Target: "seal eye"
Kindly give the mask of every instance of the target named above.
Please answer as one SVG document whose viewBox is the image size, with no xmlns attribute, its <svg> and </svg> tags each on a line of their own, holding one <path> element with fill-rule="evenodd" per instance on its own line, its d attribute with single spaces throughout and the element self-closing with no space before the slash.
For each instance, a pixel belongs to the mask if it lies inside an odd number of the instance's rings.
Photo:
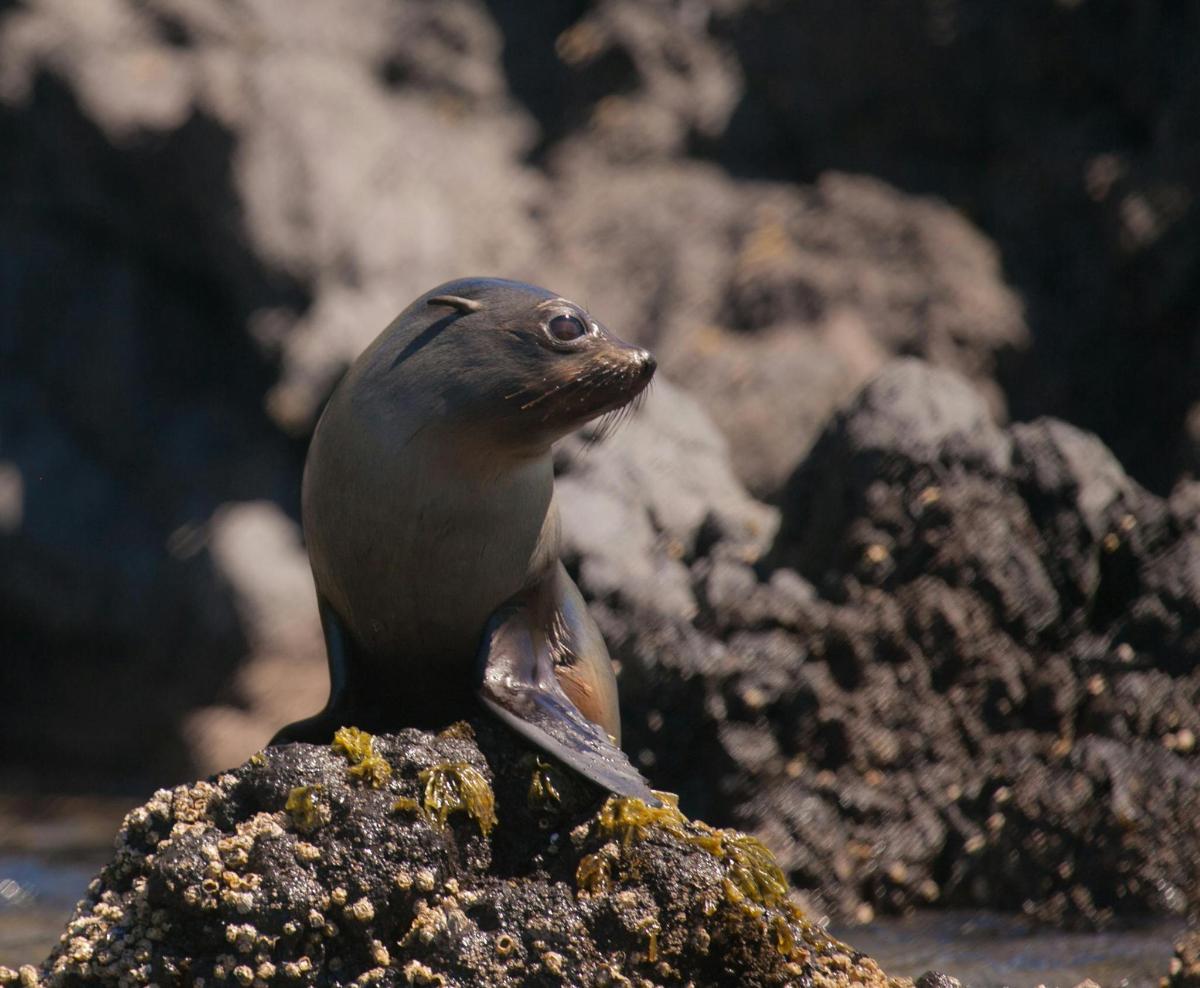
<svg viewBox="0 0 1200 988">
<path fill-rule="evenodd" d="M 557 316 L 550 320 L 547 328 L 550 336 L 555 340 L 561 342 L 571 342 L 579 339 L 587 334 L 587 329 L 583 322 L 576 316 L 563 314 Z"/>
</svg>

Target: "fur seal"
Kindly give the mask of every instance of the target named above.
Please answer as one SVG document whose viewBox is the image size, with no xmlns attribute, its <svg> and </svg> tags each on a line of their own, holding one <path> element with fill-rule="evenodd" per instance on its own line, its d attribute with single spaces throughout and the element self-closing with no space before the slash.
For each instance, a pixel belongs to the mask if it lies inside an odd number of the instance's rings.
<svg viewBox="0 0 1200 988">
<path fill-rule="evenodd" d="M 545 289 L 511 280 L 473 278 L 445 283 L 417 299 L 358 357 L 330 397 L 316 428 L 306 459 L 302 492 L 303 524 L 327 646 L 332 695 L 322 713 L 284 728 L 273 741 L 325 740 L 344 723 L 375 730 L 442 726 L 484 705 L 537 746 L 606 789 L 658 803 L 619 747 L 620 725 L 615 674 L 603 639 L 559 557 L 560 533 L 550 445 L 592 419 L 624 408 L 644 390 L 657 366 L 651 353 L 617 339 L 580 306 Z"/>
</svg>

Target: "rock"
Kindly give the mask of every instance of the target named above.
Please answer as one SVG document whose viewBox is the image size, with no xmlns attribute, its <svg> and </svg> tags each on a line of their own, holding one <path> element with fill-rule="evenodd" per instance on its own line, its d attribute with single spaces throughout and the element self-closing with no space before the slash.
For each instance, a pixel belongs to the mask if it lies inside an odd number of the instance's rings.
<svg viewBox="0 0 1200 988">
<path fill-rule="evenodd" d="M 673 376 L 703 400 L 707 411 L 728 439 L 731 463 L 739 479 L 757 496 L 769 500 L 776 496 L 783 482 L 808 451 L 819 432 L 845 395 L 851 393 L 862 377 L 885 359 L 881 350 L 864 331 L 858 315 L 842 311 L 825 336 L 803 331 L 793 326 L 774 327 L 750 334 L 731 331 L 712 325 L 681 333 L 666 346 L 662 355 Z M 842 352 L 838 341 L 849 337 L 851 348 L 862 342 L 863 359 Z"/>
<path fill-rule="evenodd" d="M 692 812 L 765 835 L 818 910 L 854 915 L 933 905 L 1027 908 L 1048 922 L 1094 924 L 1142 910 L 1175 913 L 1200 901 L 1192 807 L 1200 693 L 1200 484 L 1183 482 L 1164 500 L 1129 476 L 1172 481 L 1179 428 L 1194 403 L 1195 140 L 1189 133 L 1191 13 L 1141 9 L 1109 18 L 1086 4 L 1015 8 L 986 25 L 960 4 L 917 18 L 904 5 L 695 3 L 356 2 L 213 5 L 194 0 L 103 0 L 65 16 L 55 0 L 0 4 L 0 324 L 0 612 L 6 617 L 4 778 L 13 788 L 156 785 L 239 760 L 282 722 L 309 713 L 324 681 L 296 520 L 304 437 L 344 363 L 415 294 L 465 269 L 530 278 L 582 299 L 616 331 L 649 343 L 692 401 L 666 387 L 613 441 L 567 445 L 559 459 L 570 562 L 620 663 L 630 754 Z M 1046 411 L 1101 428 L 1118 453 Z M 1004 425 L 1008 397 L 1028 423 Z"/>
<path fill-rule="evenodd" d="M 915 988 L 961 988 L 961 984 L 958 980 L 947 975 L 941 972 L 933 971 L 927 971 L 918 978 L 915 983 Z"/>
<path fill-rule="evenodd" d="M 520 46 L 541 28 L 545 47 L 562 38 L 559 61 L 535 66 L 526 58 L 509 76 L 548 134 L 548 158 L 563 146 L 584 145 L 592 159 L 652 160 L 687 139 L 690 154 L 718 161 L 738 177 L 806 182 L 830 173 L 869 173 L 909 193 L 940 196 L 964 211 L 1002 251 L 1006 273 L 1028 304 L 1034 346 L 1005 352 L 996 377 L 1021 419 L 1053 414 L 1098 432 L 1134 476 L 1161 493 L 1195 469 L 1197 303 L 1190 287 L 1200 254 L 1195 73 L 1196 12 L 1154 5 L 1107 16 L 1091 5 L 1008 7 L 997 18 L 954 6 L 919 16 L 900 3 L 753 3 L 737 0 L 691 5 L 641 3 L 636 37 L 612 28 L 629 5 L 625 0 L 594 0 L 575 20 L 551 3 L 520 5 L 527 15 L 501 14 L 505 31 Z M 970 361 L 978 341 L 954 332 L 941 337 L 942 347 Z M 958 310 L 985 335 L 987 323 L 967 304 Z M 893 255 L 922 254 L 911 241 L 897 240 Z M 680 97 L 679 78 L 693 81 L 689 97 Z M 984 280 L 976 280 L 981 304 L 991 292 Z M 868 211 L 881 206 L 858 188 Z"/>
<path fill-rule="evenodd" d="M 212 773 L 242 760 L 246 751 L 263 747 L 278 729 L 301 713 L 321 710 L 329 694 L 325 646 L 316 609 L 311 572 L 297 526 L 270 501 L 224 505 L 214 515 L 208 529 L 209 546 L 217 568 L 231 588 L 243 626 L 250 630 L 249 658 L 232 677 L 218 703 L 194 710 L 188 716 L 182 732 L 197 763 Z"/>
<path fill-rule="evenodd" d="M 600 0 L 555 39 L 554 51 L 569 71 L 562 73 L 567 85 L 550 97 L 559 105 L 542 111 L 554 137 L 575 127 L 587 130 L 589 148 L 616 162 L 683 155 L 691 142 L 711 140 L 724 131 L 742 91 L 736 56 L 704 29 L 705 11 L 662 4 L 647 4 L 626 0 Z"/>
<path fill-rule="evenodd" d="M 830 985 L 911 985 L 908 980 L 888 978 L 874 962 L 830 937 L 788 901 L 786 884 L 767 850 L 749 837 L 688 821 L 670 806 L 657 812 L 634 800 L 600 797 L 595 789 L 537 758 L 503 728 L 483 722 L 433 735 L 411 730 L 375 738 L 344 728 L 331 746 L 296 744 L 265 750 L 239 768 L 203 782 L 160 791 L 125 818 L 112 860 L 92 884 L 34 983 L 48 986 L 189 983 L 519 985 L 535 979 L 572 984 L 626 983 L 630 977 L 648 977 L 660 984 L 782 985 L 811 980 Z M 18 972 L 0 972 L 2 983 L 17 983 Z"/>
<path fill-rule="evenodd" d="M 818 909 L 853 917 L 866 903 L 882 913 L 928 905 L 1009 908 L 1058 925 L 1103 925 L 1119 915 L 1192 912 L 1200 900 L 1200 839 L 1191 795 L 1200 784 L 1195 752 L 1200 676 L 1182 658 L 1192 646 L 1193 557 L 1200 543 L 1186 487 L 1168 503 L 1131 481 L 1097 439 L 1052 419 L 1001 429 L 963 378 L 907 359 L 890 364 L 832 422 L 784 491 L 780 532 L 766 557 L 749 567 L 719 540 L 689 566 L 700 614 L 691 624 L 641 618 L 609 603 L 597 611 L 621 673 L 627 744 L 656 783 L 678 790 L 689 812 L 755 832 L 778 848 L 781 863 Z M 695 780 L 694 764 L 706 765 L 704 785 Z"/>
<path fill-rule="evenodd" d="M 882 467 L 884 459 L 919 465 L 934 463 L 965 466 L 985 473 L 1005 471 L 1010 461 L 1010 442 L 992 420 L 980 395 L 958 376 L 916 360 L 901 360 L 892 364 L 863 389 L 851 411 L 845 417 L 847 445 L 858 455 L 869 457 L 868 466 Z"/>
<path fill-rule="evenodd" d="M 1191 287 L 1200 258 L 1200 130 L 1194 124 L 1199 82 L 1194 71 L 1196 10 L 1152 3 L 1109 14 L 1093 4 L 1009 5 L 987 9 L 952 4 L 915 17 L 908 4 L 853 0 L 804 4 L 714 3 L 708 31 L 737 53 L 745 94 L 714 154 L 738 174 L 806 180 L 827 170 L 868 171 L 910 192 L 941 195 L 963 208 L 1003 251 L 1006 271 L 1029 305 L 1033 347 L 1001 369 L 1000 380 L 1018 418 L 1053 415 L 1097 432 L 1131 474 L 1161 493 L 1169 490 L 1187 462 L 1187 413 L 1198 392 L 1196 329 L 1200 306 Z"/>
<path fill-rule="evenodd" d="M 665 371 L 702 399 L 729 440 L 737 472 L 758 496 L 774 499 L 788 474 L 806 453 L 830 414 L 892 355 L 909 352 L 968 375 L 1000 412 L 1004 400 L 989 383 L 997 361 L 1025 345 L 1027 335 L 1020 304 L 1003 282 L 994 250 L 955 211 L 936 201 L 913 198 L 863 176 L 828 174 L 812 187 L 732 181 L 712 167 L 687 163 L 616 166 L 600 163 L 586 147 L 568 146 L 555 157 L 552 172 L 559 204 L 546 217 L 555 247 L 548 265 L 555 282 L 605 316 L 606 324 L 654 348 Z"/>
<path fill-rule="evenodd" d="M 705 552 L 704 539 L 728 542 L 749 559 L 757 558 L 772 540 L 779 521 L 774 511 L 749 497 L 731 471 L 726 442 L 693 400 L 667 380 L 656 381 L 643 406 L 608 440 L 590 445 L 587 435 L 570 437 L 557 448 L 560 471 L 555 487 L 563 523 L 564 557 L 572 568 L 578 568 L 581 585 L 592 599 L 618 598 L 623 606 L 690 620 L 697 613 L 686 562 Z"/>
</svg>

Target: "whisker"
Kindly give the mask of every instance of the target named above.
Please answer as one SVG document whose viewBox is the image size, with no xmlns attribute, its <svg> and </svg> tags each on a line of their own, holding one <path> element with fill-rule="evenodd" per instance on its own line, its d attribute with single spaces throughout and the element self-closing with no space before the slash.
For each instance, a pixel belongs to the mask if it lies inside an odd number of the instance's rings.
<svg viewBox="0 0 1200 988">
<path fill-rule="evenodd" d="M 641 404 L 639 395 L 628 403 L 604 415 L 592 430 L 585 441 L 588 446 L 605 441 L 613 435 L 630 420 L 639 408 Z"/>
<path fill-rule="evenodd" d="M 521 410 L 527 410 L 546 400 L 566 388 L 574 388 L 580 383 L 580 379 L 569 379 L 564 381 L 552 388 L 539 394 L 525 404 L 521 406 Z"/>
<path fill-rule="evenodd" d="M 602 358 L 592 363 L 578 374 L 540 392 L 534 388 L 523 388 L 504 396 L 506 400 L 521 400 L 520 411 L 528 411 L 549 402 L 545 415 L 554 415 L 553 409 L 586 408 L 599 395 L 623 390 L 630 382 L 630 368 L 625 362 Z M 607 441 L 625 425 L 643 406 L 651 384 L 647 384 L 638 394 L 620 406 L 598 417 L 584 431 L 582 441 L 567 457 L 566 463 L 569 467 L 588 453 L 593 445 Z"/>
</svg>

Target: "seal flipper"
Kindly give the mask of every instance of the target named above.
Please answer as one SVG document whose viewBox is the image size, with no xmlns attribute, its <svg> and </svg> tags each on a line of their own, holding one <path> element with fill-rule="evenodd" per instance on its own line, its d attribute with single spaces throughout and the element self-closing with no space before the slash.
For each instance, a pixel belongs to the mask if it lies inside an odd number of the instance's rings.
<svg viewBox="0 0 1200 988">
<path fill-rule="evenodd" d="M 335 731 L 351 722 L 346 709 L 350 640 L 345 628 L 329 604 L 318 593 L 318 605 L 326 648 L 330 680 L 330 696 L 325 708 L 316 715 L 289 724 L 279 730 L 269 742 L 270 746 L 299 741 L 318 743 L 329 743 Z"/>
<path fill-rule="evenodd" d="M 480 655 L 481 685 L 479 695 L 485 705 L 514 730 L 591 781 L 619 795 L 636 797 L 654 806 L 662 805 L 641 775 L 601 726 L 584 716 L 559 683 L 563 670 L 595 668 L 600 656 L 579 651 L 579 647 L 602 641 L 561 563 L 543 581 L 513 598 L 493 615 L 486 628 Z M 602 651 L 603 663 L 609 663 L 606 649 Z"/>
</svg>

